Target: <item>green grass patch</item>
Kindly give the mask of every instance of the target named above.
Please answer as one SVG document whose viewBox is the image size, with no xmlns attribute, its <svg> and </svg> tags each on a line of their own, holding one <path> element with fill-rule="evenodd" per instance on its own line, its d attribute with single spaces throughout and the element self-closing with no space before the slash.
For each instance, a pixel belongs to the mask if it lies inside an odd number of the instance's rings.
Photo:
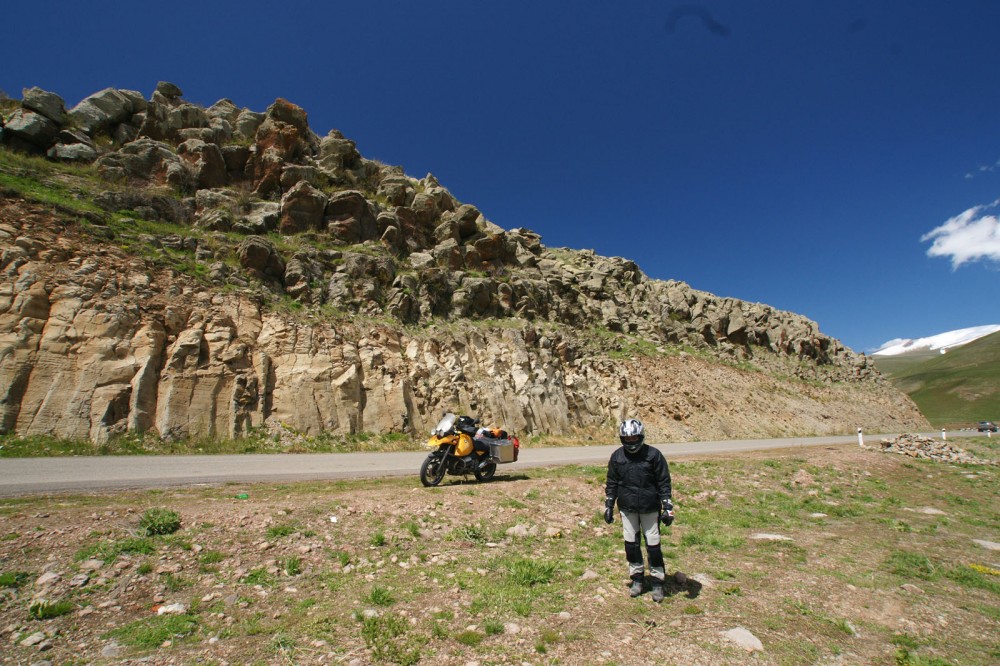
<svg viewBox="0 0 1000 666">
<path fill-rule="evenodd" d="M 29 576 L 28 572 L 18 571 L 0 573 L 0 587 L 5 588 L 18 588 L 24 585 L 29 580 Z"/>
<path fill-rule="evenodd" d="M 114 561 L 122 554 L 139 554 L 148 555 L 156 552 L 156 544 L 151 537 L 131 537 L 115 541 L 106 540 L 79 550 L 73 558 L 77 561 L 82 561 L 90 559 L 97 559 L 109 563 Z"/>
<path fill-rule="evenodd" d="M 385 662 L 409 666 L 416 664 L 422 659 L 420 649 L 422 642 L 418 637 L 409 634 L 409 624 L 406 618 L 390 613 L 361 618 L 361 636 L 376 662 Z"/>
<path fill-rule="evenodd" d="M 180 614 L 176 615 L 166 614 L 151 617 L 136 621 L 114 629 L 104 634 L 104 638 L 112 638 L 126 645 L 142 650 L 152 650 L 161 646 L 165 641 L 183 639 L 193 635 L 198 630 L 199 624 L 197 618 L 189 614 Z"/>
<path fill-rule="evenodd" d="M 275 540 L 283 538 L 299 532 L 302 527 L 297 523 L 284 523 L 270 526 L 266 529 L 265 534 L 269 540 Z"/>
<path fill-rule="evenodd" d="M 45 620 L 55 618 L 70 613 L 76 608 L 75 604 L 69 601 L 50 601 L 42 599 L 34 601 L 29 605 L 28 612 L 29 617 L 35 620 Z"/>
</svg>

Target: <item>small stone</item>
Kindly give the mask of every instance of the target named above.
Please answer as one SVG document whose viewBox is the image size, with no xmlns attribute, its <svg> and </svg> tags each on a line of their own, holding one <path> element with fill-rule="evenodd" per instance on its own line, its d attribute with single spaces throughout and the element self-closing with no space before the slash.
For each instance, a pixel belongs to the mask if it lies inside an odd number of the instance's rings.
<svg viewBox="0 0 1000 666">
<path fill-rule="evenodd" d="M 589 580 L 596 579 L 600 577 L 597 573 L 592 570 L 588 569 L 582 573 L 579 580 Z"/>
<path fill-rule="evenodd" d="M 527 526 L 522 524 L 518 524 L 511 527 L 506 530 L 506 534 L 509 536 L 518 537 L 527 537 L 529 533 Z"/>
<path fill-rule="evenodd" d="M 750 538 L 756 540 L 779 541 L 793 541 L 790 537 L 778 534 L 762 533 L 751 534 Z"/>
<path fill-rule="evenodd" d="M 504 623 L 504 631 L 506 634 L 515 635 L 520 633 L 521 628 L 518 624 L 514 623 Z"/>
<path fill-rule="evenodd" d="M 991 551 L 995 551 L 1000 550 L 1000 543 L 984 540 L 977 539 L 973 539 L 973 542 L 981 547 Z"/>
<path fill-rule="evenodd" d="M 71 579 L 69 583 L 71 587 L 84 587 L 88 583 L 90 579 L 87 574 L 82 573 L 76 575 Z"/>
<path fill-rule="evenodd" d="M 51 585 L 60 580 L 61 576 L 54 572 L 50 571 L 41 575 L 35 582 L 35 586 L 41 588 Z"/>
<path fill-rule="evenodd" d="M 174 614 L 184 614 L 187 610 L 186 604 L 181 603 L 174 603 L 170 604 L 161 605 L 157 611 L 157 615 Z"/>
<path fill-rule="evenodd" d="M 81 570 L 88 571 L 95 571 L 101 569 L 104 565 L 104 561 L 97 559 L 89 559 L 80 564 Z"/>
<path fill-rule="evenodd" d="M 901 589 L 911 593 L 918 594 L 924 594 L 923 590 L 917 586 L 909 583 L 904 583 L 906 584 L 900 585 Z"/>
<path fill-rule="evenodd" d="M 748 652 L 751 653 L 758 651 L 763 651 L 763 645 L 759 639 L 748 630 L 742 627 L 737 627 L 721 633 L 724 638 L 734 643 Z"/>
<path fill-rule="evenodd" d="M 20 645 L 26 647 L 31 647 L 37 645 L 46 640 L 46 635 L 42 632 L 37 632 L 32 634 L 26 638 L 20 641 Z"/>
</svg>

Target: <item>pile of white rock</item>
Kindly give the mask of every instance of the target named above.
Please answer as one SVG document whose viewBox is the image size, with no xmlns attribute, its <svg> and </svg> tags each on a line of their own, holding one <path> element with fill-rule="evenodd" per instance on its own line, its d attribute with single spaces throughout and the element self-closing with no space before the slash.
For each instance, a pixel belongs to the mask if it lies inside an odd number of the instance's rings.
<svg viewBox="0 0 1000 666">
<path fill-rule="evenodd" d="M 979 458 L 960 448 L 952 445 L 945 441 L 925 437 L 915 434 L 903 434 L 891 439 L 882 439 L 880 443 L 882 452 L 895 453 L 915 458 L 934 460 L 938 462 L 985 465 L 996 465 L 996 461 Z"/>
</svg>

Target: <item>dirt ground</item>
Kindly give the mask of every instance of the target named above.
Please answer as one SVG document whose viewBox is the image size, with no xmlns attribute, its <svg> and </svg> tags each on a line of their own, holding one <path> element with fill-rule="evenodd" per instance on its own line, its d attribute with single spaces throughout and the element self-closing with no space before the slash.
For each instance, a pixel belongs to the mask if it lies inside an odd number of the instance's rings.
<svg viewBox="0 0 1000 666">
<path fill-rule="evenodd" d="M 1000 664 L 1000 554 L 987 545 L 1000 541 L 996 466 L 963 467 L 915 461 L 852 446 L 838 446 L 671 462 L 678 520 L 663 536 L 670 582 L 665 602 L 629 598 L 619 522 L 606 526 L 600 518 L 604 476 L 601 466 L 523 470 L 505 465 L 492 483 L 448 477 L 441 488 L 422 488 L 417 477 L 330 483 L 234 485 L 0 500 L 0 662 L 14 664 L 361 664 L 382 663 L 479 664 Z M 138 520 L 152 506 L 179 513 L 182 527 L 172 535 L 146 536 Z M 746 630 L 761 646 L 741 647 L 726 632 Z"/>
</svg>

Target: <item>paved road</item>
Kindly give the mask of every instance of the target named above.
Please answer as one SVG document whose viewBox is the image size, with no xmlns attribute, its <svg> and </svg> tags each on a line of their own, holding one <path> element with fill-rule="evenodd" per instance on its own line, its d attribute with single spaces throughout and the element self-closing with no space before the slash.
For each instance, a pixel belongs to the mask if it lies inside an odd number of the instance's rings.
<svg viewBox="0 0 1000 666">
<path fill-rule="evenodd" d="M 263 454 L 248 455 L 60 457 L 52 458 L 0 458 L 0 497 L 84 491 L 100 491 L 117 489 L 200 485 L 233 482 L 273 482 L 416 475 L 426 452 L 402 452 L 398 453 Z M 857 443 L 857 435 L 844 436 L 754 440 L 736 440 L 657 444 L 669 459 L 705 455 L 714 455 L 745 451 Z M 616 446 L 602 446 L 541 448 L 522 448 L 518 463 L 499 467 L 499 474 L 533 467 L 573 464 L 605 464 Z M 876 445 L 879 440 L 894 435 L 864 435 L 865 444 Z M 948 437 L 977 434 L 970 432 L 948 433 Z M 925 436 L 941 437 L 939 431 Z"/>
</svg>

